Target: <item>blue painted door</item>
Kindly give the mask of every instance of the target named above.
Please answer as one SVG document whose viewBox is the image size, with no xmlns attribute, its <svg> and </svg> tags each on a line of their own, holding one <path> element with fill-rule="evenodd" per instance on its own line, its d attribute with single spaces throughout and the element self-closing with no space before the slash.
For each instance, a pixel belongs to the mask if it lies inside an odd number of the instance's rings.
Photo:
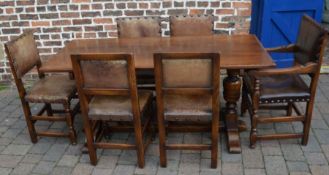
<svg viewBox="0 0 329 175">
<path fill-rule="evenodd" d="M 252 16 L 251 29 L 251 33 L 256 34 L 265 47 L 273 47 L 295 43 L 297 38 L 300 21 L 303 14 L 307 14 L 315 19 L 320 22 L 322 17 L 323 4 L 323 0 L 253 0 L 253 6 L 252 8 L 253 12 Z M 271 54 L 277 65 L 277 67 L 288 67 L 292 65 L 293 61 L 293 55 L 280 53 Z"/>
</svg>

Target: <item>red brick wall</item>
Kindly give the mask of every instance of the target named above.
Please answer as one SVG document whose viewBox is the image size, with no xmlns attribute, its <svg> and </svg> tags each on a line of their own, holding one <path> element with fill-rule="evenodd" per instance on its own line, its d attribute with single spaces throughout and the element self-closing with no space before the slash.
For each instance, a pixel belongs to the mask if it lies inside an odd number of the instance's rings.
<svg viewBox="0 0 329 175">
<path fill-rule="evenodd" d="M 250 15 L 250 8 L 251 4 L 250 0 L 153 0 L 9 0 L 0 0 L 0 42 L 4 43 L 17 36 L 27 29 L 34 29 L 38 32 L 35 33 L 40 54 L 44 58 L 48 55 L 55 54 L 58 50 L 64 46 L 66 41 L 78 38 L 105 38 L 117 36 L 116 24 L 115 20 L 117 17 L 132 16 L 154 16 L 160 15 L 163 19 L 163 36 L 168 35 L 169 31 L 168 16 L 172 15 L 191 14 L 212 14 L 216 16 L 215 29 L 216 33 L 234 34 L 239 33 L 247 33 L 249 29 Z M 10 80 L 11 76 L 9 66 L 5 58 L 0 61 L 0 81 Z M 2 43 L 0 49 L 4 49 Z"/>
</svg>

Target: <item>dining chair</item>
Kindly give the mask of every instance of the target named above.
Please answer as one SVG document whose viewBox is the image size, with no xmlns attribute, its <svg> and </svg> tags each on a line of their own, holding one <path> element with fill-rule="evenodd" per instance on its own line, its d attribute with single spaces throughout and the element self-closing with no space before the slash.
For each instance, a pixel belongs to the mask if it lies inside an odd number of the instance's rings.
<svg viewBox="0 0 329 175">
<path fill-rule="evenodd" d="M 213 35 L 214 21 L 214 16 L 212 15 L 178 15 L 176 16 L 170 16 L 169 20 L 170 22 L 170 35 L 173 36 L 209 36 Z"/>
<path fill-rule="evenodd" d="M 133 38 L 154 37 L 161 37 L 161 18 L 156 16 L 151 16 L 153 17 L 131 17 L 117 18 L 117 22 L 118 36 L 120 38 Z M 139 88 L 147 89 L 151 89 L 154 90 L 155 85 L 154 78 L 154 74 L 153 70 L 138 70 L 136 71 L 137 79 L 137 83 Z"/>
<path fill-rule="evenodd" d="M 144 168 L 144 158 L 145 150 L 150 141 L 150 137 L 144 142 L 143 137 L 148 130 L 149 132 L 152 110 L 152 91 L 137 91 L 134 60 L 132 55 L 128 54 L 84 54 L 80 55 L 71 55 L 73 70 L 76 80 L 77 86 L 82 112 L 84 127 L 91 164 L 96 165 L 97 161 L 96 149 L 100 148 L 107 149 L 133 149 L 137 151 L 138 165 L 140 168 Z M 117 143 L 110 143 L 101 139 L 105 129 L 111 129 L 109 122 L 129 122 L 133 124 L 133 129 L 135 137 L 135 144 Z M 99 128 L 93 129 L 97 124 Z"/>
<path fill-rule="evenodd" d="M 22 105 L 26 122 L 32 143 L 36 143 L 38 139 L 37 136 L 64 137 L 69 137 L 71 143 L 76 145 L 76 133 L 73 125 L 74 121 L 74 115 L 78 112 L 79 108 L 78 104 L 71 110 L 71 101 L 75 96 L 76 92 L 76 88 L 74 80 L 71 80 L 68 75 L 58 75 L 46 76 L 38 70 L 41 66 L 41 62 L 34 36 L 32 30 L 24 33 L 17 38 L 5 44 L 5 50 L 8 57 L 10 67 L 12 72 Z M 66 123 L 68 127 L 68 132 L 61 132 L 37 130 L 35 125 L 37 121 L 52 121 L 57 122 L 61 121 Z M 24 76 L 34 68 L 39 76 L 39 80 L 35 82 L 31 88 L 25 88 L 26 86 L 23 81 Z M 44 104 L 40 111 L 35 114 L 32 114 L 30 104 L 32 103 Z M 65 108 L 62 110 L 54 110 L 51 105 L 60 104 Z M 61 116 L 57 114 L 61 112 Z M 44 115 L 45 111 L 47 115 Z"/>
<path fill-rule="evenodd" d="M 220 72 L 219 61 L 220 55 L 216 53 L 156 53 L 154 56 L 154 61 L 155 65 L 157 114 L 159 134 L 160 164 L 162 167 L 166 167 L 167 158 L 166 153 L 167 150 L 211 150 L 211 167 L 216 169 L 217 165 L 219 127 L 219 113 L 220 109 L 219 98 Z M 169 132 L 169 122 L 188 123 L 193 122 L 200 126 L 206 123 L 207 125 L 207 131 L 211 131 L 211 144 L 170 144 L 166 143 L 166 133 Z M 183 126 L 183 130 L 188 129 Z"/>
<path fill-rule="evenodd" d="M 275 69 L 268 69 L 247 71 L 244 76 L 243 92 L 241 110 L 242 114 L 248 110 L 251 117 L 250 148 L 255 148 L 257 140 L 277 139 L 302 138 L 302 145 L 307 145 L 308 141 L 316 90 L 320 72 L 321 65 L 325 48 L 328 42 L 328 32 L 308 16 L 302 16 L 298 38 L 296 44 L 268 49 L 269 52 L 293 53 L 294 57 L 294 66 L 289 68 Z M 287 133 L 259 135 L 257 131 L 257 124 L 262 123 L 293 122 L 302 122 L 303 126 L 303 133 Z M 286 115 L 271 117 L 260 116 L 259 109 L 273 109 L 286 110 Z M 306 103 L 306 109 L 305 113 L 300 110 L 296 103 L 302 103 Z M 306 83 L 301 76 L 310 76 L 310 83 Z M 293 115 L 293 109 L 297 115 Z"/>
</svg>

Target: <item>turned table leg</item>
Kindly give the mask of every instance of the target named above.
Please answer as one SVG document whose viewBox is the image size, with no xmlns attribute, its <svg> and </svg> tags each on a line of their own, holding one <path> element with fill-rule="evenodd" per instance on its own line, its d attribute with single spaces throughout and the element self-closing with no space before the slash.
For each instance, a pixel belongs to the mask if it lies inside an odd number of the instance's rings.
<svg viewBox="0 0 329 175">
<path fill-rule="evenodd" d="M 228 151 L 231 153 L 240 153 L 241 151 L 240 143 L 239 130 L 245 130 L 246 126 L 244 122 L 238 120 L 237 109 L 237 101 L 238 101 L 240 97 L 241 81 L 239 75 L 239 70 L 227 70 L 227 76 L 223 81 L 223 85 L 224 89 L 223 94 L 224 98 L 226 101 L 226 105 L 224 114 L 224 118 L 226 127 L 227 137 Z"/>
</svg>

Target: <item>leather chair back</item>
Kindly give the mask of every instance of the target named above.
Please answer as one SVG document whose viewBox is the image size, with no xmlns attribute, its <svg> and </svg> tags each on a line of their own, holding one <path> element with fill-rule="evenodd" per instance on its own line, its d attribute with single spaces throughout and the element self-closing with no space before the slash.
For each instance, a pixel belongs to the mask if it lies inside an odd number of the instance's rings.
<svg viewBox="0 0 329 175">
<path fill-rule="evenodd" d="M 161 19 L 158 17 L 136 17 L 132 18 L 118 18 L 117 21 L 118 34 L 119 38 L 129 38 L 150 37 L 161 37 Z"/>
<path fill-rule="evenodd" d="M 213 35 L 214 21 L 214 16 L 210 15 L 183 15 L 181 16 L 170 16 L 170 30 L 171 36 L 198 36 L 202 35 L 204 36 Z"/>
<path fill-rule="evenodd" d="M 163 75 L 163 86 L 169 88 L 183 88 L 202 87 L 204 88 L 212 86 L 212 59 L 192 59 L 194 60 L 186 59 L 164 59 L 162 61 L 163 69 L 162 67 Z"/>
<path fill-rule="evenodd" d="M 157 91 L 160 89 L 210 89 L 219 86 L 219 72 L 220 68 L 219 67 L 219 54 L 213 53 L 158 53 L 154 55 L 155 68 L 157 87 Z"/>
<path fill-rule="evenodd" d="M 320 56 L 321 50 L 325 48 L 322 47 L 323 40 L 327 37 L 325 37 L 327 31 L 324 29 L 312 19 L 308 16 L 304 15 L 301 22 L 300 29 L 296 44 L 298 49 L 296 50 L 295 55 L 295 61 L 299 63 L 300 64 L 305 64 L 309 62 L 317 62 L 321 64 L 322 63 L 322 59 Z"/>
<path fill-rule="evenodd" d="M 34 39 L 33 33 L 34 32 L 30 31 L 23 34 L 17 38 L 5 44 L 6 52 L 8 56 L 9 61 L 12 66 L 11 65 L 12 70 L 16 75 L 18 79 L 20 79 L 28 72 L 36 66 L 40 66 L 41 62 L 36 43 Z"/>
<path fill-rule="evenodd" d="M 81 64 L 82 74 L 84 78 L 84 85 L 85 87 L 94 88 L 128 88 L 127 66 L 127 62 L 125 61 L 93 61 L 87 60 L 89 61 L 81 61 L 80 64 Z"/>
<path fill-rule="evenodd" d="M 75 72 L 75 74 L 79 74 L 82 83 L 82 87 L 87 88 L 93 88 L 114 89 L 129 89 L 129 83 L 128 62 L 133 65 L 133 61 L 131 55 L 123 54 L 115 54 L 107 56 L 107 55 L 98 54 L 94 55 L 90 54 L 91 55 L 82 55 L 72 56 L 77 58 L 77 63 L 79 66 L 78 72 Z"/>
</svg>

